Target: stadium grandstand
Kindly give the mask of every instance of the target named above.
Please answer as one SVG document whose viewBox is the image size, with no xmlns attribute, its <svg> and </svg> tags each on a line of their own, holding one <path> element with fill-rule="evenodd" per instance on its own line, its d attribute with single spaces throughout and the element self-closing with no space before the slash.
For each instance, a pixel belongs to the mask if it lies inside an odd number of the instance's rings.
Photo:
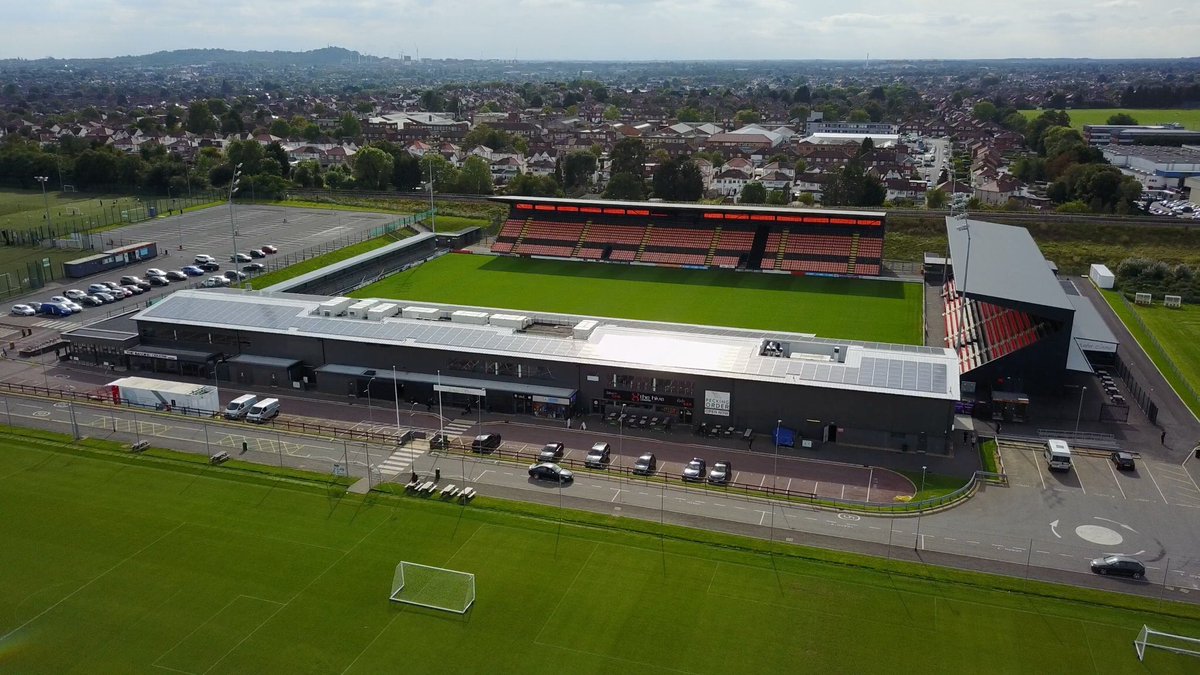
<svg viewBox="0 0 1200 675">
<path fill-rule="evenodd" d="M 1110 363 L 1117 348 L 1117 341 L 1088 299 L 1080 295 L 1070 279 L 1059 279 L 1026 229 L 971 219 L 964 216 L 950 216 L 946 222 L 952 260 L 942 284 L 944 344 L 957 352 L 961 378 L 987 390 L 1024 391 L 1057 387 L 1067 380 L 1070 372 L 1093 374 L 1093 363 Z"/>
<path fill-rule="evenodd" d="M 879 277 L 883 267 L 884 213 L 740 206 L 599 201 L 525 197 L 496 197 L 491 199 L 510 205 L 510 213 L 492 247 L 492 252 L 502 254 L 703 268 L 719 268 Z"/>
</svg>

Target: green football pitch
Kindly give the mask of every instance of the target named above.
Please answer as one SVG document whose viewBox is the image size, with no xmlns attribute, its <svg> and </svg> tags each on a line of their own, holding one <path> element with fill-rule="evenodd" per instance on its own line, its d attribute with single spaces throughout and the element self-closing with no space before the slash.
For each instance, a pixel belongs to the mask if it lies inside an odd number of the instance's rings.
<svg viewBox="0 0 1200 675">
<path fill-rule="evenodd" d="M 534 311 L 555 312 L 645 320 L 811 333 L 823 337 L 921 345 L 922 286 L 916 283 L 742 273 L 722 270 L 702 270 L 526 259 L 480 255 L 448 255 L 382 280 L 353 293 L 357 297 L 377 297 Z"/>
<path fill-rule="evenodd" d="M 1196 607 L 971 574 L 835 554 L 825 561 L 795 553 L 768 556 L 748 549 L 764 543 L 678 528 L 666 540 L 617 528 L 555 523 L 555 510 L 485 500 L 467 506 L 387 495 L 351 496 L 296 481 L 280 482 L 158 456 L 77 450 L 5 434 L 0 442 L 0 671 L 18 673 L 365 673 L 398 672 L 507 673 L 680 673 L 1113 672 L 1190 672 L 1194 659 L 1155 651 L 1140 665 L 1131 642 L 1142 626 L 1200 635 Z M 389 602 L 394 568 L 403 559 L 476 574 L 476 603 L 464 616 Z"/>
</svg>

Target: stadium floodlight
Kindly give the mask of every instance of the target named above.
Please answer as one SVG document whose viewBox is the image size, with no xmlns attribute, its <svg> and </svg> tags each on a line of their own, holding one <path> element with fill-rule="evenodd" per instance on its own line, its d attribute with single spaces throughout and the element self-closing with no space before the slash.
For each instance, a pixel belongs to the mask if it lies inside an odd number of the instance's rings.
<svg viewBox="0 0 1200 675">
<path fill-rule="evenodd" d="M 1146 646 L 1154 647 L 1178 654 L 1193 656 L 1200 656 L 1200 639 L 1153 630 L 1144 624 L 1134 644 L 1139 660 L 1144 661 Z"/>
<path fill-rule="evenodd" d="M 424 565 L 406 561 L 402 561 L 396 566 L 389 600 L 396 602 L 462 614 L 467 612 L 475 600 L 475 576 L 469 573 Z"/>
</svg>

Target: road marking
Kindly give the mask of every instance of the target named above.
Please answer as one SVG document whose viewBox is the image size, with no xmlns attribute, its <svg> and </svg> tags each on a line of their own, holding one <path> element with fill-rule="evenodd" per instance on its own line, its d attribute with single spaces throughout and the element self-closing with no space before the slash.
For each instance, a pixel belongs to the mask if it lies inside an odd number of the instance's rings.
<svg viewBox="0 0 1200 675">
<path fill-rule="evenodd" d="M 759 526 L 763 525 L 765 523 L 767 512 L 765 511 L 757 510 L 760 514 L 760 519 Z"/>
<path fill-rule="evenodd" d="M 1113 465 L 1114 464 L 1110 461 L 1106 463 L 1114 479 L 1114 482 L 1116 482 L 1117 486 L 1121 493 L 1122 498 L 1127 498 L 1121 486 Z"/>
<path fill-rule="evenodd" d="M 1037 471 L 1043 490 L 1047 490 L 1044 478 L 1044 472 L 1038 463 L 1035 456 L 1034 462 L 1038 469 Z M 1048 467 L 1046 469 L 1048 472 Z"/>
<path fill-rule="evenodd" d="M 841 498 L 844 499 L 845 497 L 845 484 L 841 484 Z"/>
<path fill-rule="evenodd" d="M 1080 473 L 1077 468 L 1074 472 L 1076 478 L 1079 483 L 1080 488 L 1086 496 L 1086 490 L 1082 484 L 1081 475 L 1080 477 Z"/>
<path fill-rule="evenodd" d="M 873 466 L 870 468 L 870 472 L 868 481 L 866 497 L 865 501 L 870 502 L 870 494 L 873 481 L 873 473 L 874 469 Z"/>
<path fill-rule="evenodd" d="M 620 494 L 623 491 L 620 489 L 615 489 L 615 493 L 610 502 L 615 502 L 618 498 Z"/>
<path fill-rule="evenodd" d="M 1146 469 L 1147 473 L 1151 478 L 1153 483 L 1155 484 L 1156 490 L 1158 490 L 1165 504 L 1170 505 L 1170 502 L 1166 499 L 1165 495 L 1162 491 L 1154 477 L 1153 472 L 1150 471 L 1149 463 L 1143 463 Z"/>
</svg>

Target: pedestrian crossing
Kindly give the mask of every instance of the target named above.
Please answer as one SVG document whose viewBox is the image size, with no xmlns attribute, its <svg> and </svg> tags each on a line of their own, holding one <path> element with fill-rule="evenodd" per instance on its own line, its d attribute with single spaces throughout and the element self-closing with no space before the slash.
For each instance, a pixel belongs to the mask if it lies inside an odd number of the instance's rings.
<svg viewBox="0 0 1200 675">
<path fill-rule="evenodd" d="M 402 448 L 394 452 L 378 466 L 379 473 L 394 476 L 406 471 L 413 463 L 417 459 L 425 454 L 425 450 L 421 450 L 413 447 Z"/>
<path fill-rule="evenodd" d="M 448 439 L 453 440 L 458 438 L 466 431 L 475 425 L 475 421 L 467 419 L 457 419 L 444 426 L 442 432 Z"/>
<path fill-rule="evenodd" d="M 42 320 L 34 323 L 35 326 L 58 330 L 62 331 L 79 327 L 81 324 L 77 322 L 61 320 Z"/>
</svg>

